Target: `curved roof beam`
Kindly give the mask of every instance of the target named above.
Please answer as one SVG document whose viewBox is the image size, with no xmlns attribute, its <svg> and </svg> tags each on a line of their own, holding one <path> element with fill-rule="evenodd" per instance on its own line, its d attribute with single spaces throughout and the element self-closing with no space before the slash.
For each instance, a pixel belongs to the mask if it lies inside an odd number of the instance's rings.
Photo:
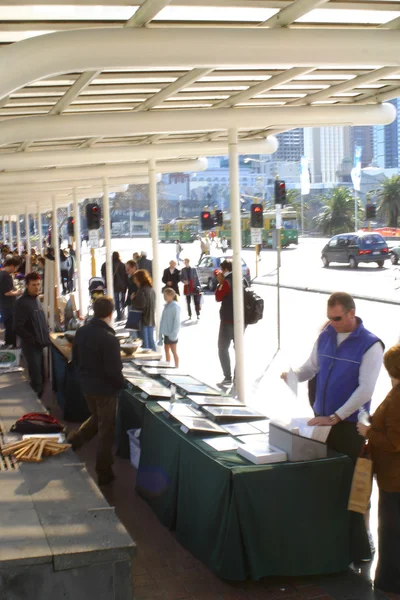
<svg viewBox="0 0 400 600">
<path fill-rule="evenodd" d="M 50 182 L 40 182 L 35 184 L 29 183 L 24 183 L 8 185 L 2 185 L 0 182 L 0 199 L 2 195 L 8 194 L 8 197 L 12 196 L 21 192 L 29 195 L 32 192 L 54 192 L 60 190 L 64 190 L 71 191 L 72 187 L 83 188 L 92 188 L 101 184 L 101 178 L 97 178 L 95 179 L 80 179 Z M 148 184 L 149 180 L 149 177 L 144 175 L 140 177 L 112 177 L 108 178 L 109 186 L 127 185 Z M 161 174 L 157 172 L 157 182 L 161 181 Z"/>
<path fill-rule="evenodd" d="M 37 191 L 27 192 L 22 192 L 18 191 L 11 194 L 2 194 L 0 191 L 0 209 L 3 210 L 3 205 L 8 204 L 11 208 L 4 214 L 9 214 L 10 210 L 15 214 L 16 204 L 16 199 L 23 205 L 31 205 L 35 208 L 38 201 L 51 199 L 53 195 L 57 196 L 60 200 L 65 201 L 65 205 L 66 205 L 73 201 L 72 196 L 72 190 L 74 186 L 71 186 L 69 190 L 53 190 L 53 193 L 49 191 L 45 193 Z M 98 186 L 82 190 L 78 188 L 78 192 L 82 199 L 89 198 L 100 198 L 103 194 L 103 186 Z M 113 185 L 109 186 L 109 192 L 124 192 L 128 190 L 128 185 Z"/>
<path fill-rule="evenodd" d="M 228 140 L 215 142 L 147 144 L 141 145 L 104 148 L 88 148 L 20 153 L 0 153 L 0 170 L 25 169 L 34 169 L 46 167 L 57 167 L 77 165 L 90 165 L 96 163 L 106 163 L 110 164 L 131 161 L 143 161 L 144 156 L 148 159 L 153 158 L 157 161 L 157 169 L 163 172 L 160 160 L 164 159 L 182 157 L 196 157 L 203 154 L 210 156 L 228 155 Z M 248 141 L 239 141 L 239 154 L 270 154 L 276 151 L 278 147 L 278 143 L 275 137 L 271 136 L 266 138 Z M 133 169 L 137 166 L 132 164 Z"/>
<path fill-rule="evenodd" d="M 281 10 L 270 18 L 259 25 L 260 27 L 279 28 L 288 26 L 298 19 L 312 10 L 319 7 L 324 4 L 328 3 L 329 0 L 296 0 Z"/>
<path fill-rule="evenodd" d="M 292 66 L 294 57 L 296 66 L 313 67 L 392 65 L 400 65 L 400 39 L 396 30 L 373 29 L 368 30 L 314 29 L 311 35 L 307 29 L 223 28 L 207 29 L 206 34 L 204 28 L 125 28 L 101 28 L 64 31 L 31 38 L 5 47 L 0 51 L 0 99 L 33 82 L 50 76 L 64 73 L 126 68 L 144 68 L 157 66 L 170 67 L 185 66 L 189 69 L 196 68 L 219 68 L 250 65 L 264 67 L 268 65 Z"/>
<path fill-rule="evenodd" d="M 213 130 L 225 131 L 232 127 L 242 130 L 250 130 L 277 126 L 310 127 L 329 125 L 368 125 L 389 123 L 397 116 L 393 105 L 381 105 L 353 106 L 349 105 L 333 106 L 317 106 L 254 108 L 208 110 L 150 111 L 142 113 L 88 114 L 13 118 L 0 122 L 0 145 L 23 141 L 25 139 L 43 140 L 60 139 L 70 139 L 95 136 L 114 137 L 160 133 L 199 132 Z"/>
<path fill-rule="evenodd" d="M 138 177 L 148 174 L 148 162 L 137 164 L 97 165 L 83 167 L 31 170 L 0 173 L 0 185 L 10 184 L 53 182 L 83 180 L 88 179 L 108 177 L 125 177 L 126 182 L 132 181 L 132 183 L 136 182 Z M 156 168 L 159 173 L 166 173 L 203 171 L 207 168 L 208 162 L 206 158 L 200 158 L 196 160 L 178 161 L 160 162 L 156 164 Z"/>
</svg>

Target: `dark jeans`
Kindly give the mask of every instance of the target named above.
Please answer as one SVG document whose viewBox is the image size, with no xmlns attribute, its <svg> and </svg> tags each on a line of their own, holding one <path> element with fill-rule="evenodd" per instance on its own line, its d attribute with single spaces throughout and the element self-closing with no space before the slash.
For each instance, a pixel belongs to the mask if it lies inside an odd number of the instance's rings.
<svg viewBox="0 0 400 600">
<path fill-rule="evenodd" d="M 231 379 L 232 376 L 229 352 L 230 345 L 233 340 L 234 343 L 234 324 L 224 323 L 221 321 L 220 325 L 218 341 L 218 349 L 219 357 L 225 380 L 226 379 Z"/>
<path fill-rule="evenodd" d="M 27 364 L 31 387 L 36 392 L 38 397 L 41 398 L 43 391 L 43 348 L 39 348 L 22 342 L 22 352 Z"/>
<path fill-rule="evenodd" d="M 68 436 L 68 440 L 72 442 L 75 448 L 78 449 L 98 434 L 98 438 L 96 458 L 96 471 L 99 478 L 110 476 L 112 474 L 113 456 L 112 449 L 115 433 L 115 423 L 117 396 L 101 396 L 84 394 L 91 414 L 91 415 L 81 426 L 78 431 L 73 433 Z"/>
<path fill-rule="evenodd" d="M 355 465 L 357 459 L 365 442 L 363 437 L 358 434 L 355 422 L 343 421 L 333 426 L 327 440 L 328 447 L 334 450 L 350 457 Z M 351 560 L 357 563 L 364 559 L 369 559 L 372 557 L 364 515 L 354 512 L 349 512 L 349 518 L 350 554 Z"/>
<path fill-rule="evenodd" d="M 123 292 L 114 292 L 114 297 L 115 309 L 117 312 L 117 320 L 121 320 L 122 316 L 122 311 L 124 307 L 125 293 Z"/>
<path fill-rule="evenodd" d="M 16 346 L 16 337 L 14 325 L 14 309 L 2 309 L 3 322 L 5 331 L 5 336 L 4 340 L 6 345 L 11 345 Z"/>
<path fill-rule="evenodd" d="M 200 301 L 199 303 L 200 296 L 196 295 L 190 296 L 192 295 L 187 295 L 186 298 L 188 314 L 189 317 L 193 316 L 192 315 L 191 304 L 191 300 L 193 297 L 193 302 L 196 314 L 198 317 L 200 314 Z"/>
<path fill-rule="evenodd" d="M 396 594 L 400 594 L 400 493 L 389 492 L 380 489 L 379 496 L 379 519 L 378 524 L 379 546 L 379 558 L 374 581 L 375 587 L 384 591 Z"/>
</svg>

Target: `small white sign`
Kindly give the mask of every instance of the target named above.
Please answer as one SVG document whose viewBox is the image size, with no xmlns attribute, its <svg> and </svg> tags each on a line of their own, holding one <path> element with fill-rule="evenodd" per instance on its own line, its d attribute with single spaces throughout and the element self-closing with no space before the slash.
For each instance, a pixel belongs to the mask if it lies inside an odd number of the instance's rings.
<svg viewBox="0 0 400 600">
<path fill-rule="evenodd" d="M 276 229 L 280 230 L 282 227 L 281 207 L 281 205 L 280 204 L 276 204 L 275 206 L 276 210 Z"/>
<path fill-rule="evenodd" d="M 97 228 L 96 230 L 89 230 L 89 244 L 90 248 L 96 249 L 99 248 L 100 232 Z"/>
<path fill-rule="evenodd" d="M 251 228 L 251 245 L 261 244 L 262 242 L 262 229 L 260 228 Z"/>
</svg>

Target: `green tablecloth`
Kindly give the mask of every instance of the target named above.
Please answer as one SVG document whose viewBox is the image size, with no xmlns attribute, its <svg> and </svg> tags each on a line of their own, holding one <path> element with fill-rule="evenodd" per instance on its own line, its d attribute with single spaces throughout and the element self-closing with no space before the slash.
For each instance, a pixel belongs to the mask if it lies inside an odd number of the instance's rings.
<svg viewBox="0 0 400 600">
<path fill-rule="evenodd" d="M 348 518 L 347 503 L 351 480 L 352 466 L 349 458 L 332 453 L 330 458 L 317 461 L 255 466 L 234 452 L 217 452 L 201 441 L 202 437 L 182 434 L 177 422 L 164 416 L 161 407 L 150 401 L 145 407 L 141 441 L 141 457 L 137 479 L 137 488 L 147 500 L 164 525 L 176 531 L 176 538 L 220 577 L 233 580 L 258 579 L 267 576 L 323 574 L 345 570 L 349 563 Z"/>
<path fill-rule="evenodd" d="M 117 454 L 122 458 L 129 458 L 130 454 L 129 443 L 127 432 L 130 429 L 142 428 L 145 405 L 148 400 L 144 400 L 140 397 L 140 393 L 135 394 L 135 393 L 126 389 L 121 392 L 119 396 L 116 420 L 116 438 Z"/>
</svg>

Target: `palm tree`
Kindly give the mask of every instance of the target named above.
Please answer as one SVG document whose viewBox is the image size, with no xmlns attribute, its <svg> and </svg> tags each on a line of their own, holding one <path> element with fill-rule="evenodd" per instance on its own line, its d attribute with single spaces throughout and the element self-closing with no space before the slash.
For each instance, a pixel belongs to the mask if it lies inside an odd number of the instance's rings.
<svg viewBox="0 0 400 600">
<path fill-rule="evenodd" d="M 394 175 L 390 178 L 384 177 L 378 188 L 374 190 L 378 199 L 379 206 L 378 207 L 378 216 L 386 220 L 389 227 L 397 227 L 400 214 L 400 175 Z"/>
<path fill-rule="evenodd" d="M 319 231 L 326 235 L 330 236 L 348 231 L 354 230 L 354 196 L 349 188 L 339 187 L 333 189 L 328 195 L 320 197 L 324 204 L 317 215 L 313 219 Z M 359 217 L 361 220 L 363 208 L 358 199 L 358 211 Z"/>
</svg>

